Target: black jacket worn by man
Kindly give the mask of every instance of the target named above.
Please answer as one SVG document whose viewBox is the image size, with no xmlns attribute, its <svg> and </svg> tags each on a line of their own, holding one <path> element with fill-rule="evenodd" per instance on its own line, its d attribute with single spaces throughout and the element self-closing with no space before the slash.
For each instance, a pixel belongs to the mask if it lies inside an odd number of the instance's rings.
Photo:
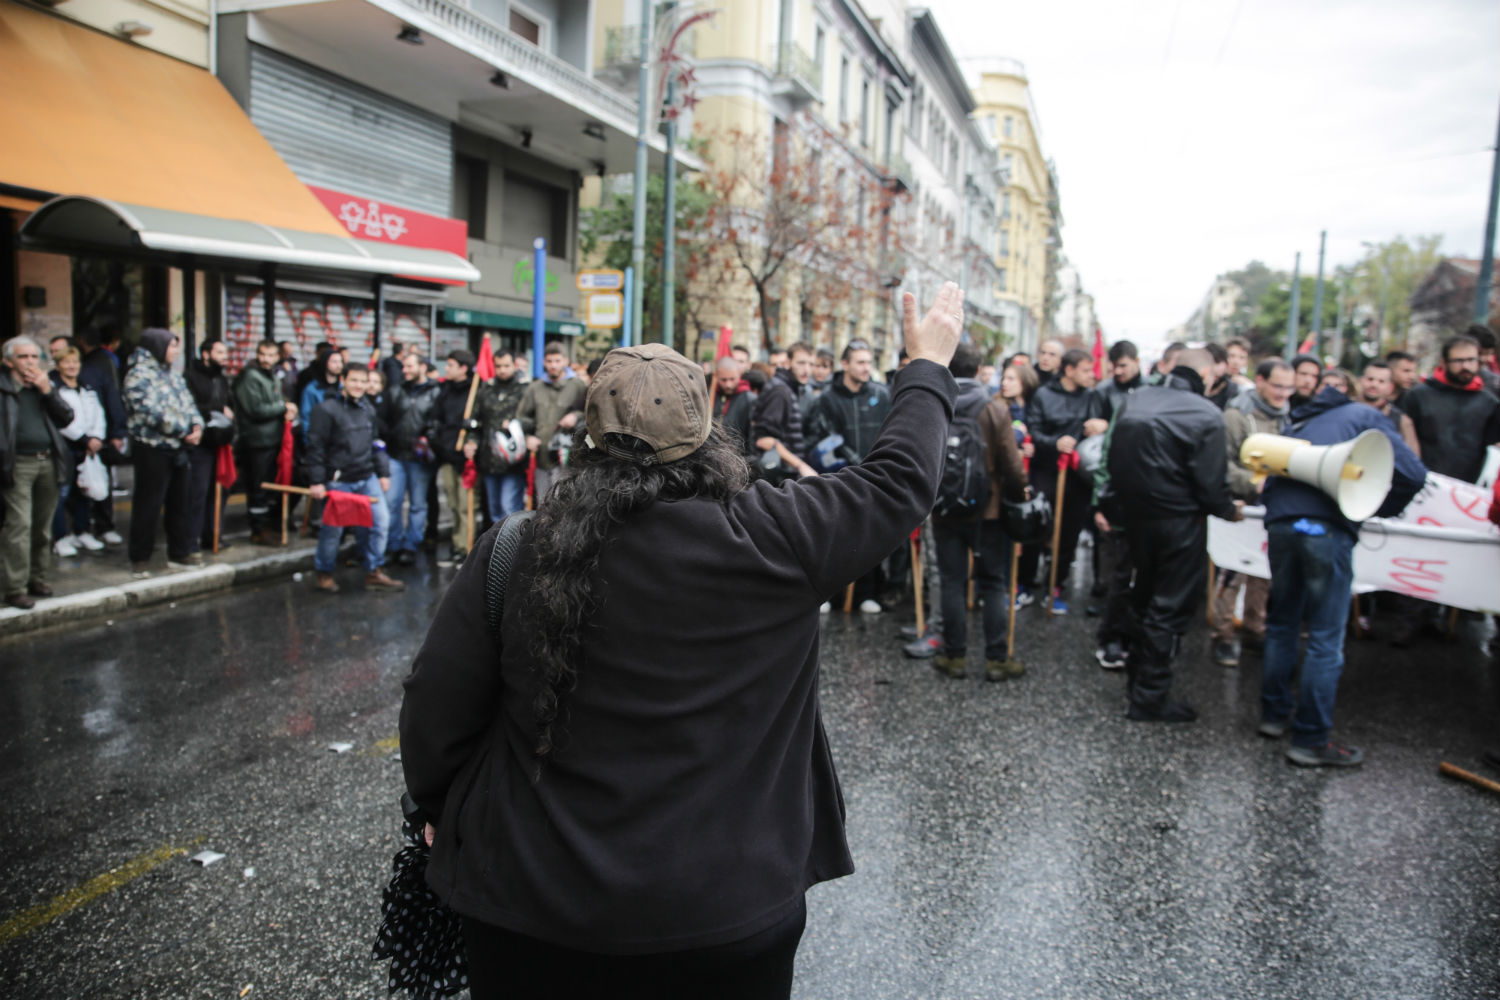
<svg viewBox="0 0 1500 1000">
<path fill-rule="evenodd" d="M 1070 391 L 1063 388 L 1058 380 L 1043 385 L 1036 391 L 1026 409 L 1026 422 L 1035 450 L 1031 463 L 1033 473 L 1043 478 L 1056 476 L 1058 454 L 1057 443 L 1061 437 L 1070 436 L 1081 442 L 1084 437 L 1084 425 L 1087 420 L 1105 417 L 1103 402 L 1098 395 L 1080 387 Z"/>
<path fill-rule="evenodd" d="M 882 424 L 891 407 L 891 396 L 886 387 L 872 381 L 864 383 L 857 393 L 849 390 L 841 376 L 836 376 L 829 390 L 816 399 L 809 414 L 804 435 L 805 445 L 809 451 L 828 435 L 837 434 L 843 437 L 844 443 L 838 451 L 849 464 L 859 464 L 874 444 Z"/>
<path fill-rule="evenodd" d="M 492 435 L 504 429 L 505 425 L 517 417 L 520 403 L 526 391 L 526 385 L 517 374 L 506 381 L 497 377 L 482 385 L 477 394 L 474 414 L 480 425 L 478 432 L 482 440 L 477 453 L 477 465 L 483 475 L 495 475 L 524 472 L 525 461 L 504 465 L 492 446 Z"/>
<path fill-rule="evenodd" d="M 21 416 L 20 392 L 27 391 L 39 396 L 43 413 L 47 420 L 47 430 L 51 443 L 52 458 L 59 483 L 66 483 L 72 470 L 73 456 L 67 441 L 59 429 L 71 423 L 74 418 L 73 410 L 55 389 L 44 394 L 34 389 L 21 387 L 10 369 L 0 369 L 0 488 L 8 489 L 14 485 L 17 429 Z"/>
<path fill-rule="evenodd" d="M 748 938 L 794 912 L 810 885 L 852 873 L 841 794 L 818 705 L 819 603 L 903 543 L 934 502 L 955 388 L 947 369 L 920 359 L 900 373 L 887 426 L 859 466 L 777 487 L 758 481 L 726 502 L 691 500 L 649 505 L 612 533 L 598 560 L 597 606 L 583 623 L 577 681 L 563 701 L 564 741 L 535 779 L 532 679 L 540 668 L 530 647 L 533 558 L 524 541 L 510 576 L 499 648 L 485 628 L 485 580 L 496 531 L 484 534 L 445 594 L 405 685 L 400 724 L 402 759 L 408 789 L 425 812 L 438 818 L 427 883 L 458 913 L 549 942 L 601 953 L 632 954 L 699 948 Z"/>
<path fill-rule="evenodd" d="M 1113 415 L 1117 412 L 1129 393 L 1145 384 L 1142 376 L 1138 373 L 1134 378 L 1123 383 L 1112 377 L 1100 382 L 1093 391 L 1100 401 L 1101 412 L 1097 415 L 1107 420 L 1113 419 Z"/>
<path fill-rule="evenodd" d="M 1484 465 L 1486 446 L 1500 440 L 1500 400 L 1483 387 L 1482 381 L 1476 377 L 1467 387 L 1454 386 L 1448 379 L 1444 368 L 1406 392 L 1400 406 L 1413 421 L 1421 448 L 1421 461 L 1431 471 L 1472 483 L 1476 481 Z"/>
<path fill-rule="evenodd" d="M 1232 519 L 1235 509 L 1227 480 L 1226 425 L 1221 411 L 1201 394 L 1202 382 L 1193 370 L 1179 367 L 1163 386 L 1145 387 L 1133 393 L 1112 422 L 1106 443 L 1109 485 L 1113 509 L 1129 520 L 1211 515 Z"/>
<path fill-rule="evenodd" d="M 407 405 L 396 421 L 387 440 L 388 453 L 392 459 L 400 461 L 416 461 L 415 449 L 418 438 L 435 436 L 438 430 L 437 405 L 441 387 L 435 380 L 420 382 L 403 382 L 402 389 Z"/>
<path fill-rule="evenodd" d="M 787 369 L 779 369 L 757 397 L 751 421 L 752 442 L 764 437 L 774 437 L 793 454 L 802 456 L 805 448 L 802 415 L 798 394 L 802 388 Z"/>
<path fill-rule="evenodd" d="M 376 417 L 370 405 L 363 399 L 356 401 L 341 393 L 335 398 L 325 401 L 314 410 L 310 420 L 306 444 L 306 462 L 309 483 L 324 484 L 332 482 L 362 482 L 372 475 L 382 478 L 389 477 L 389 461 L 385 451 L 375 449 L 373 444 L 377 437 Z"/>
<path fill-rule="evenodd" d="M 450 380 L 441 383 L 434 410 L 435 435 L 430 435 L 431 443 L 439 460 L 448 464 L 462 464 L 463 460 L 457 449 L 457 440 L 460 432 L 465 426 L 464 416 L 468 401 L 472 377 L 459 381 Z"/>
<path fill-rule="evenodd" d="M 219 428 L 210 427 L 210 415 L 216 413 L 222 415 L 225 408 L 234 411 L 234 399 L 230 383 L 221 365 L 195 360 L 188 365 L 184 375 L 189 389 L 204 421 L 202 425 L 204 429 L 200 444 L 204 448 L 216 448 L 234 441 L 235 425 Z"/>
<path fill-rule="evenodd" d="M 749 454 L 755 451 L 751 438 L 751 416 L 757 400 L 757 394 L 742 382 L 740 391 L 731 395 L 719 394 L 714 401 L 714 420 L 727 430 L 731 431 L 742 453 Z"/>
</svg>

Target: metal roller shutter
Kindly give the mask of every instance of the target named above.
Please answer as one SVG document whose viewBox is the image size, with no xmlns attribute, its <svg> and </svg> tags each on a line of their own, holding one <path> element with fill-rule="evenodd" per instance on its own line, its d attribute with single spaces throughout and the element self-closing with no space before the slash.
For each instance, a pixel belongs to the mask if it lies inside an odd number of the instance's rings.
<svg viewBox="0 0 1500 1000">
<path fill-rule="evenodd" d="M 263 47 L 250 46 L 251 120 L 304 183 L 350 192 L 445 217 L 451 212 L 452 130 L 447 121 Z"/>
</svg>

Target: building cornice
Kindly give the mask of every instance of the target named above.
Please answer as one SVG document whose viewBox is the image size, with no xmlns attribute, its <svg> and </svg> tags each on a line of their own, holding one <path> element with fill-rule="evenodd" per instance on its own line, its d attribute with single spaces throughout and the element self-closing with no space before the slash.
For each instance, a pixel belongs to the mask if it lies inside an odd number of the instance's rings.
<svg viewBox="0 0 1500 1000">
<path fill-rule="evenodd" d="M 925 8 L 914 8 L 911 12 L 911 25 L 915 37 L 928 51 L 951 95 L 965 116 L 973 113 L 978 105 L 931 11 Z"/>
<path fill-rule="evenodd" d="M 911 71 L 886 41 L 874 24 L 855 0 L 837 0 L 838 5 L 846 12 L 865 37 L 866 40 L 886 64 L 888 69 L 896 76 L 903 86 L 909 88 L 914 78 Z"/>
</svg>

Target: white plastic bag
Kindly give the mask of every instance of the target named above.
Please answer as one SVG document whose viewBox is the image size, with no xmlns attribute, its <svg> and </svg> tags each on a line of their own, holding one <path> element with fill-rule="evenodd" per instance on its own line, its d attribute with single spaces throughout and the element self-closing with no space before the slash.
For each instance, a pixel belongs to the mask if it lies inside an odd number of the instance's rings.
<svg viewBox="0 0 1500 1000">
<path fill-rule="evenodd" d="M 91 500 L 100 501 L 107 499 L 110 494 L 110 480 L 108 471 L 97 454 L 89 454 L 79 464 L 76 484 Z"/>
</svg>

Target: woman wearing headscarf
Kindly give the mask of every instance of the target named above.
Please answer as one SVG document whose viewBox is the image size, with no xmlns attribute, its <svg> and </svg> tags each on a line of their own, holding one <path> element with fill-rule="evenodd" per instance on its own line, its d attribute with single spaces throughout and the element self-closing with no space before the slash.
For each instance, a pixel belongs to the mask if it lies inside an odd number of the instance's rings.
<svg viewBox="0 0 1500 1000">
<path fill-rule="evenodd" d="M 189 521 L 192 503 L 188 447 L 198 444 L 202 434 L 202 418 L 183 375 L 171 368 L 181 348 L 177 337 L 168 330 L 150 327 L 142 332 L 140 344 L 132 354 L 123 388 L 131 440 L 135 481 L 128 550 L 133 576 L 149 576 L 146 566 L 154 548 L 157 524 L 164 511 L 169 567 L 176 568 L 195 562 Z"/>
</svg>

